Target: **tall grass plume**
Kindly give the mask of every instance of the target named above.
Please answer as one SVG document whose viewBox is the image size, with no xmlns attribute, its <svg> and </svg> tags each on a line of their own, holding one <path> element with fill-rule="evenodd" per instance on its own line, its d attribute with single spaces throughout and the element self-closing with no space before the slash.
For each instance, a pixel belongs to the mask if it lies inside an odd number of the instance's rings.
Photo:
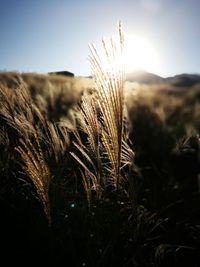
<svg viewBox="0 0 200 267">
<path fill-rule="evenodd" d="M 124 112 L 125 108 L 124 99 L 124 69 L 122 60 L 123 56 L 123 52 L 124 36 L 122 30 L 121 24 L 119 24 L 119 29 L 117 42 L 113 39 L 107 40 L 102 39 L 103 50 L 103 54 L 101 57 L 94 45 L 90 45 L 90 60 L 93 77 L 95 84 L 95 93 L 92 95 L 85 95 L 82 100 L 81 111 L 81 121 L 83 131 L 86 133 L 87 139 L 87 143 L 85 146 L 82 141 L 81 150 L 79 146 L 79 151 L 82 152 L 82 160 L 74 154 L 73 155 L 85 170 L 85 176 L 90 177 L 96 184 L 95 188 L 99 193 L 108 186 L 112 186 L 118 189 L 122 186 L 122 176 L 121 171 L 123 166 L 131 163 L 133 153 L 127 143 L 127 136 L 124 131 L 125 127 L 124 122 L 125 115 Z M 89 166 L 85 164 L 89 162 Z"/>
</svg>

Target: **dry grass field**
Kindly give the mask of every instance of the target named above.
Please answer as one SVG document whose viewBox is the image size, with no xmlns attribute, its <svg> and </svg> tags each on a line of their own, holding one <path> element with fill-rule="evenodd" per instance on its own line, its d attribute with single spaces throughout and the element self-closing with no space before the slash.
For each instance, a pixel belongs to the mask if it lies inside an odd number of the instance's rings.
<svg viewBox="0 0 200 267">
<path fill-rule="evenodd" d="M 36 74 L 0 73 L 0 175 L 1 241 L 3 245 L 2 254 L 8 263 L 13 256 L 20 264 L 25 264 L 27 256 L 35 265 L 43 263 L 50 266 L 60 266 L 63 262 L 70 266 L 184 266 L 198 266 L 200 251 L 200 209 L 199 205 L 200 141 L 200 85 L 189 87 L 178 87 L 167 84 L 153 84 L 149 85 L 126 82 L 122 92 L 123 76 L 115 70 L 110 74 L 102 73 L 97 61 L 93 61 L 94 75 L 96 80 L 80 77 L 71 78 Z M 97 57 L 94 53 L 93 60 Z"/>
</svg>

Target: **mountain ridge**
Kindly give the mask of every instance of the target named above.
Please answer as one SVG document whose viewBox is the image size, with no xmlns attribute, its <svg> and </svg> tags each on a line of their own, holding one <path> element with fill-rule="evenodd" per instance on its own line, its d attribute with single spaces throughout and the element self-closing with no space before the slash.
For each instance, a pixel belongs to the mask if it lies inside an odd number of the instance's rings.
<svg viewBox="0 0 200 267">
<path fill-rule="evenodd" d="M 178 86 L 192 86 L 198 83 L 200 83 L 200 74 L 194 74 L 184 73 L 173 76 L 167 77 L 165 78 L 150 72 L 142 71 L 136 71 L 134 72 L 130 72 L 126 74 L 126 81 L 132 82 L 136 82 L 146 84 L 150 84 L 169 83 Z"/>
</svg>

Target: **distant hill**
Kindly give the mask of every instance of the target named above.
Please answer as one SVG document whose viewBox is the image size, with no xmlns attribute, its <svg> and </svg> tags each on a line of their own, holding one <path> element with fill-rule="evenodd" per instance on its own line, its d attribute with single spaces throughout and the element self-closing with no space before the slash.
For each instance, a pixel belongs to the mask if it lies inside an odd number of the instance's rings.
<svg viewBox="0 0 200 267">
<path fill-rule="evenodd" d="M 192 86 L 198 83 L 200 83 L 200 75 L 196 74 L 181 74 L 179 75 L 178 75 L 171 77 L 166 78 L 165 81 L 174 85 L 182 87 L 183 86 Z"/>
<path fill-rule="evenodd" d="M 47 74 L 52 75 L 58 75 L 70 77 L 74 77 L 74 73 L 67 71 L 57 71 L 55 72 L 50 72 Z"/>
<path fill-rule="evenodd" d="M 136 82 L 146 84 L 152 84 L 167 83 L 182 87 L 185 86 L 192 86 L 198 83 L 200 83 L 200 75 L 198 74 L 181 74 L 170 77 L 164 78 L 155 74 L 143 71 L 135 71 L 137 72 L 127 73 L 126 76 L 126 80 L 130 82 Z"/>
<path fill-rule="evenodd" d="M 135 82 L 147 84 L 152 84 L 163 83 L 165 79 L 155 74 L 147 72 L 141 71 L 137 71 L 135 72 L 127 73 L 126 76 L 126 80 L 130 82 Z"/>
</svg>

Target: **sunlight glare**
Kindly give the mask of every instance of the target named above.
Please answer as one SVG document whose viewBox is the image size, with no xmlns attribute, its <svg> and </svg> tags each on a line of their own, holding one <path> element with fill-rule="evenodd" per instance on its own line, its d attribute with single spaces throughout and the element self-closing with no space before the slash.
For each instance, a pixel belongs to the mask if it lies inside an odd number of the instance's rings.
<svg viewBox="0 0 200 267">
<path fill-rule="evenodd" d="M 99 51 L 99 55 L 101 59 L 101 63 L 102 69 L 107 72 L 111 72 L 122 69 L 127 73 L 138 71 L 145 71 L 160 75 L 161 70 L 158 49 L 149 42 L 149 40 L 135 35 L 131 35 L 125 34 L 124 38 L 123 51 L 122 55 L 121 52 L 119 40 L 114 37 L 113 36 L 112 41 L 104 38 L 103 41 L 107 50 L 108 54 L 105 51 L 105 49 L 96 49 Z"/>
<path fill-rule="evenodd" d="M 142 70 L 154 73 L 159 73 L 160 68 L 159 65 L 159 59 L 158 52 L 155 48 L 148 40 L 138 36 L 132 35 L 125 35 L 124 52 L 123 60 L 124 62 L 125 70 L 126 72 L 130 72 L 140 70 Z"/>
</svg>

